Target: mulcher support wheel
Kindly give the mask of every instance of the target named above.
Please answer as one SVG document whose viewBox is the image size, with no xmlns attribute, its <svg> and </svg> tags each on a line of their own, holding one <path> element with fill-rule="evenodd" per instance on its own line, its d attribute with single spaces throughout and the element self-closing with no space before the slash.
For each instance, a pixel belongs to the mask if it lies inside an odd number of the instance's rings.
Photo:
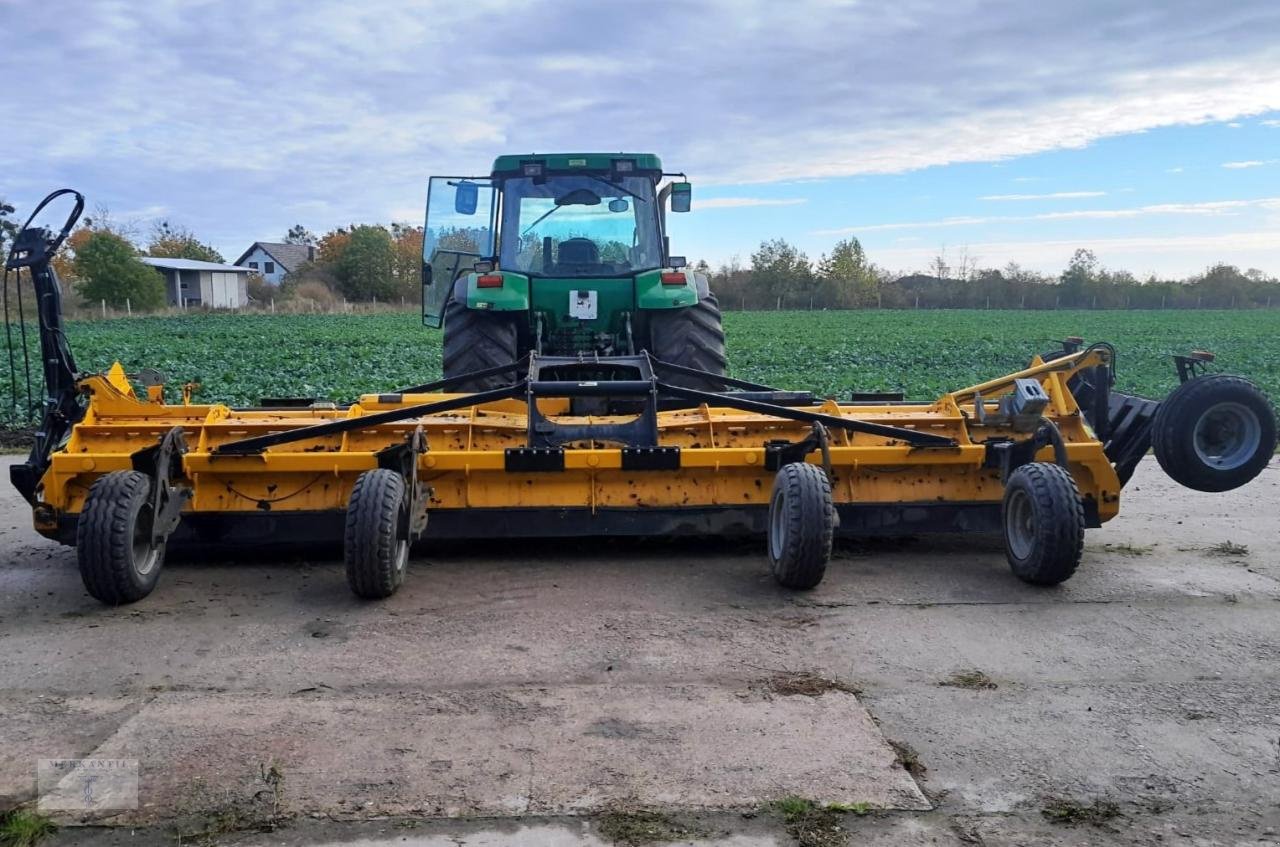
<svg viewBox="0 0 1280 847">
<path fill-rule="evenodd" d="M 108 605 L 118 605 L 135 602 L 147 596 L 156 586 L 165 555 L 165 543 L 153 541 L 151 495 L 152 479 L 139 471 L 114 471 L 98 478 L 90 489 L 76 527 L 76 545 L 79 568 L 86 591 L 96 599 Z"/>
<path fill-rule="evenodd" d="M 1215 374 L 1193 378 L 1180 385 L 1159 405 L 1152 427 L 1152 447 L 1161 466 L 1169 476 L 1182 485 L 1199 491 L 1216 492 L 1231 490 L 1252 480 L 1265 468 L 1274 455 L 1277 437 L 1275 413 L 1265 395 L 1248 380 L 1235 376 Z"/>
<path fill-rule="evenodd" d="M 837 520 L 829 481 L 822 467 L 805 463 L 795 462 L 781 466 L 775 478 L 770 505 L 767 542 L 771 569 L 777 582 L 786 587 L 799 590 L 813 589 L 822 581 L 832 550 L 833 535 Z"/>
<path fill-rule="evenodd" d="M 1065 468 L 1053 463 L 1036 462 L 1021 466 L 1010 475 L 1005 488 L 1002 513 L 1006 554 L 1013 573 L 1022 581 L 1037 585 L 1056 585 L 1070 578 L 1076 570 L 1082 557 L 1085 525 L 1084 509 L 1074 480 Z"/>
<path fill-rule="evenodd" d="M 408 562 L 410 545 L 408 512 L 409 508 L 409 494 L 404 478 L 396 472 L 384 468 L 364 472 L 357 480 L 347 506 L 344 541 L 344 554 L 348 583 L 354 594 L 365 599 L 384 599 L 395 593 L 403 582 Z"/>
</svg>

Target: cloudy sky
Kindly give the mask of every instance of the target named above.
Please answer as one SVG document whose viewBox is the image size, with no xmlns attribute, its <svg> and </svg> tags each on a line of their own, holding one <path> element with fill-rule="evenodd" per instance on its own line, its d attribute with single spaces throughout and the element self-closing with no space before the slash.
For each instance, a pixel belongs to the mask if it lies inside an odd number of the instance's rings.
<svg viewBox="0 0 1280 847">
<path fill-rule="evenodd" d="M 1270 0 L 1087 0 L 976 2 L 967 0 L 646 2 L 475 0 L 456 2 L 279 0 L 275 2 L 0 0 L 0 75 L 7 82 L 0 194 L 25 207 L 52 187 L 70 184 L 121 218 L 165 218 L 189 226 L 233 260 L 252 240 L 277 240 L 293 222 L 318 231 L 354 221 L 419 220 L 428 175 L 482 173 L 499 152 L 598 150 L 654 151 L 695 182 L 694 213 L 675 219 L 673 248 L 714 262 L 749 254 L 762 238 L 782 235 L 816 256 L 847 233 L 860 237 L 874 261 L 895 269 L 922 268 L 939 249 L 994 267 L 1012 261 L 1056 272 L 1077 246 L 1091 247 L 1108 266 L 1183 276 L 1219 260 L 1280 274 L 1280 3 Z"/>
</svg>

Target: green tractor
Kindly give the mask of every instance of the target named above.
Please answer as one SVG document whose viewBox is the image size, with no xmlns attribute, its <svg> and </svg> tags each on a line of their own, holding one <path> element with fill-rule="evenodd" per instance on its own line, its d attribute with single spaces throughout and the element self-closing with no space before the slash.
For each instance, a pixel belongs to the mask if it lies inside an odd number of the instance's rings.
<svg viewBox="0 0 1280 847">
<path fill-rule="evenodd" d="M 428 327 L 443 328 L 443 374 L 448 378 L 508 365 L 530 352 L 546 356 L 617 356 L 647 352 L 658 360 L 722 376 L 726 365 L 720 310 L 704 275 L 687 270 L 684 258 L 670 255 L 665 211 L 688 212 L 693 190 L 682 174 L 665 174 L 655 154 L 595 154 L 508 155 L 497 158 L 488 177 L 432 177 L 428 193 L 423 258 L 423 321 Z M 456 387 L 460 391 L 481 391 L 511 383 L 510 373 L 475 377 Z M 690 388 L 717 391 L 724 387 L 711 377 L 686 374 L 671 379 Z"/>
</svg>

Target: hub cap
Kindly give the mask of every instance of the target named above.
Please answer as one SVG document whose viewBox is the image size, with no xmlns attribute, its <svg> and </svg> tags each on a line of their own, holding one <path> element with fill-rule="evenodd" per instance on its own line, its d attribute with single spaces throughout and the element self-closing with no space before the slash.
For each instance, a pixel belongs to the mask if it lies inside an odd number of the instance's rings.
<svg viewBox="0 0 1280 847">
<path fill-rule="evenodd" d="M 1194 430 L 1194 448 L 1199 459 L 1208 466 L 1221 470 L 1232 470 L 1246 464 L 1256 453 L 1261 443 L 1261 424 L 1256 413 L 1244 405 L 1234 402 L 1222 402 L 1214 405 L 1205 410 L 1197 421 Z"/>
<path fill-rule="evenodd" d="M 136 517 L 133 530 L 132 547 L 134 568 L 139 575 L 146 576 L 155 567 L 159 557 L 159 550 L 157 546 L 153 545 L 151 537 L 151 521 L 147 513 L 148 509 L 145 507 Z"/>
<path fill-rule="evenodd" d="M 1005 527 L 1006 541 L 1010 551 L 1019 560 L 1028 559 L 1034 547 L 1034 518 L 1031 497 L 1021 489 L 1010 492 L 1006 506 Z"/>
<path fill-rule="evenodd" d="M 769 541 L 770 553 L 775 561 L 781 560 L 785 546 L 784 538 L 786 523 L 783 492 L 779 491 L 774 496 L 771 502 L 770 513 Z"/>
</svg>

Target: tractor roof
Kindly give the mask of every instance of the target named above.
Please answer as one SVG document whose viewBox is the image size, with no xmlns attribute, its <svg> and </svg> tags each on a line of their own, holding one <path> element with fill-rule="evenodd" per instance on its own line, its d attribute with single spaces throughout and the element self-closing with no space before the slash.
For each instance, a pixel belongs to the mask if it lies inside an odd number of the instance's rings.
<svg viewBox="0 0 1280 847">
<path fill-rule="evenodd" d="M 523 163 L 542 162 L 546 170 L 551 172 L 583 170 L 612 170 L 617 160 L 632 160 L 636 171 L 662 171 L 662 164 L 657 155 L 646 153 L 571 153 L 537 154 L 530 153 L 499 156 L 493 163 L 493 175 L 521 173 Z"/>
</svg>

